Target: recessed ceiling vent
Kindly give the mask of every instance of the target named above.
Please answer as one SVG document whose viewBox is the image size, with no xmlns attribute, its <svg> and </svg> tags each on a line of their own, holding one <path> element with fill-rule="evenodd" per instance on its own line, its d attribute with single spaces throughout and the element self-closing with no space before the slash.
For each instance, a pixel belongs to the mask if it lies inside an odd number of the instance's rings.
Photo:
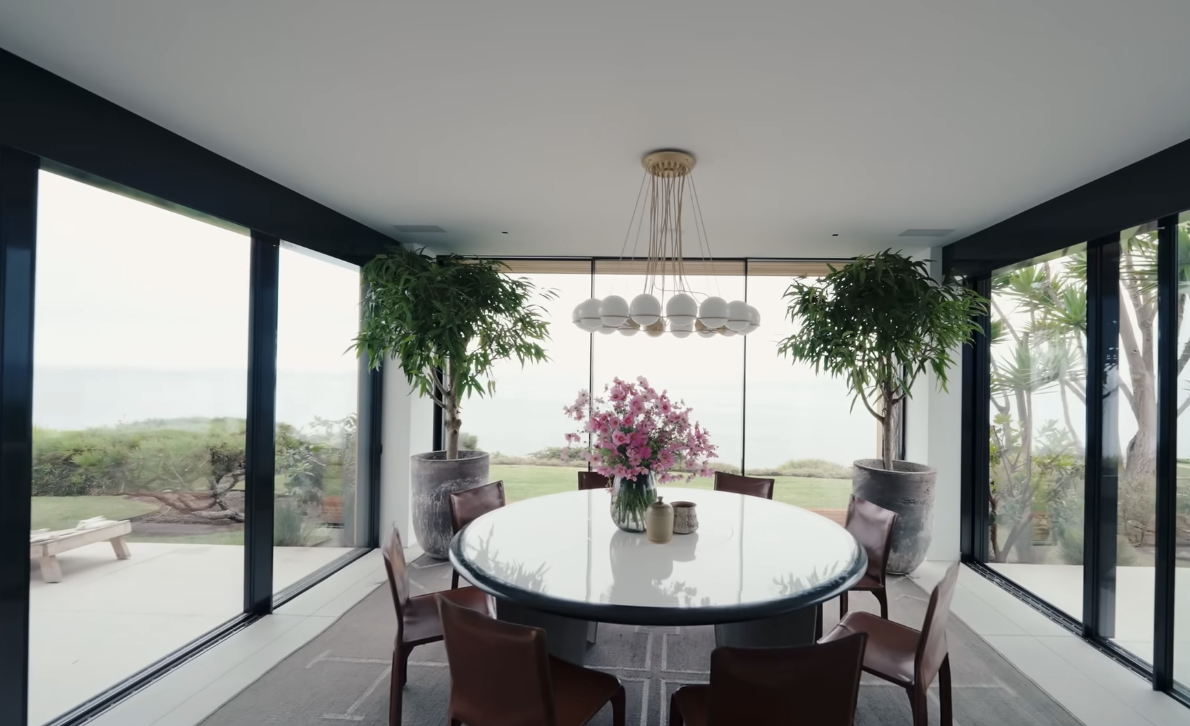
<svg viewBox="0 0 1190 726">
<path fill-rule="evenodd" d="M 394 229 L 400 233 L 409 234 L 431 234 L 444 233 L 447 231 L 438 225 L 393 225 Z"/>
<path fill-rule="evenodd" d="M 920 237 L 935 238 L 948 236 L 956 231 L 955 229 L 931 228 L 912 228 L 904 231 L 897 236 L 902 237 Z"/>
</svg>

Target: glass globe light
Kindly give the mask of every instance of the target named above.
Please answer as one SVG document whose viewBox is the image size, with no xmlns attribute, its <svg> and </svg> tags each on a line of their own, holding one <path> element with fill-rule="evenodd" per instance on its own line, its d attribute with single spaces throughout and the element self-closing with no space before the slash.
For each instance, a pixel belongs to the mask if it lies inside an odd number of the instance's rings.
<svg viewBox="0 0 1190 726">
<path fill-rule="evenodd" d="M 750 319 L 749 306 L 743 301 L 736 300 L 731 302 L 727 306 L 727 319 L 725 324 L 728 330 L 738 333 L 746 329 L 750 323 Z"/>
<path fill-rule="evenodd" d="M 640 330 L 640 326 L 630 319 L 628 319 L 624 324 L 618 328 L 619 332 L 624 335 L 629 337 L 637 334 Z"/>
<path fill-rule="evenodd" d="M 576 309 L 576 313 L 578 318 L 577 323 L 579 327 L 588 332 L 594 332 L 604 325 L 600 316 L 600 311 L 601 301 L 597 298 L 590 298 L 579 305 Z"/>
<path fill-rule="evenodd" d="M 742 334 L 747 335 L 759 328 L 760 321 L 760 315 L 758 310 L 754 306 L 748 305 L 749 317 L 749 324 L 742 332 Z"/>
<path fill-rule="evenodd" d="M 729 328 L 724 328 L 717 331 L 725 337 L 732 337 L 738 334 L 737 332 Z"/>
<path fill-rule="evenodd" d="M 611 295 L 603 299 L 600 309 L 600 314 L 603 326 L 609 326 L 614 329 L 622 325 L 627 321 L 629 314 L 629 307 L 628 303 L 624 298 L 617 295 Z"/>
<path fill-rule="evenodd" d="M 668 300 L 666 306 L 666 317 L 671 326 L 677 326 L 681 328 L 689 328 L 694 322 L 697 317 L 699 307 L 697 301 L 687 293 L 679 293 Z"/>
<path fill-rule="evenodd" d="M 608 326 L 602 326 L 596 331 L 601 334 L 608 335 L 612 334 L 616 332 L 617 328 Z"/>
<path fill-rule="evenodd" d="M 630 308 L 630 317 L 638 324 L 646 328 L 654 324 L 660 319 L 662 310 L 660 301 L 654 296 L 650 294 L 642 294 L 637 296 L 632 300 Z"/>
<path fill-rule="evenodd" d="M 699 311 L 699 320 L 709 329 L 715 329 L 721 327 L 727 322 L 728 306 L 725 300 L 719 297 L 709 297 L 700 304 Z"/>
<path fill-rule="evenodd" d="M 645 334 L 650 337 L 660 337 L 665 331 L 665 323 L 658 317 L 656 321 L 653 323 L 644 327 Z"/>
</svg>

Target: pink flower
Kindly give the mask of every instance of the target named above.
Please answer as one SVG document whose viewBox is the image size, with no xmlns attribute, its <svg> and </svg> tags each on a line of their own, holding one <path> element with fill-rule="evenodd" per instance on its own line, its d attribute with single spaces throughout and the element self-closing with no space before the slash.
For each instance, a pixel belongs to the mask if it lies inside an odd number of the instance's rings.
<svg viewBox="0 0 1190 726">
<path fill-rule="evenodd" d="M 612 434 L 612 442 L 617 446 L 627 444 L 630 442 L 630 436 L 621 431 L 617 431 Z"/>
<path fill-rule="evenodd" d="M 581 438 L 579 434 L 575 433 L 567 433 L 565 436 L 567 442 L 572 443 L 578 443 Z"/>
</svg>

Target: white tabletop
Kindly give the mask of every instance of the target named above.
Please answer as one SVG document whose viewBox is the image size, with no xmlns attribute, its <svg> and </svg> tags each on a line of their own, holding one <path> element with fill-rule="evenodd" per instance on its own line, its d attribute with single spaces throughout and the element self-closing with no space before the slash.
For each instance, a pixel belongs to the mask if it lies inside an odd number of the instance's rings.
<svg viewBox="0 0 1190 726">
<path fill-rule="evenodd" d="M 830 599 L 855 584 L 866 567 L 866 555 L 849 533 L 831 520 L 796 506 L 723 492 L 665 487 L 658 490 L 667 502 L 692 501 L 697 504 L 698 531 L 663 544 L 650 543 L 644 534 L 623 532 L 614 526 L 609 513 L 610 495 L 607 490 L 576 491 L 544 496 L 509 505 L 480 517 L 456 536 L 451 547 L 451 561 L 466 578 L 489 593 L 542 611 L 605 622 L 686 625 L 724 623 L 779 615 Z"/>
</svg>

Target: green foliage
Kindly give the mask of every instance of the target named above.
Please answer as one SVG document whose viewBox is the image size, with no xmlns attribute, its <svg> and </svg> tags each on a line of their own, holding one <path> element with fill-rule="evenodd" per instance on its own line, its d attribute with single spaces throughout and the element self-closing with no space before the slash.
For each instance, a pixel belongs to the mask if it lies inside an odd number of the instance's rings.
<svg viewBox="0 0 1190 726">
<path fill-rule="evenodd" d="M 502 272 L 503 262 L 450 255 L 431 257 L 421 252 L 395 247 L 387 254 L 377 256 L 362 268 L 366 289 L 363 305 L 363 320 L 355 348 L 375 368 L 395 357 L 410 384 L 422 395 L 431 395 L 446 413 L 448 430 L 447 458 L 457 458 L 460 401 L 472 394 L 481 396 L 494 393 L 493 366 L 500 360 L 517 359 L 522 365 L 549 359 L 540 343 L 549 337 L 543 308 L 530 302 L 536 289 L 527 278 L 511 278 Z M 542 294 L 549 300 L 554 293 L 547 291 Z M 437 370 L 445 375 L 440 381 Z"/>
<path fill-rule="evenodd" d="M 884 466 L 892 469 L 892 419 L 884 415 L 909 395 L 917 376 L 930 370 L 945 390 L 953 349 L 970 341 L 979 329 L 972 319 L 986 310 L 986 300 L 968 288 L 934 281 L 925 263 L 888 250 L 870 256 L 861 256 L 841 268 L 834 269 L 816 285 L 795 281 L 786 292 L 789 318 L 799 325 L 798 330 L 779 344 L 779 352 L 795 360 L 812 364 L 816 372 L 844 377 L 853 394 L 853 405 L 860 400 L 885 429 Z"/>
<path fill-rule="evenodd" d="M 750 476 L 761 476 L 765 477 L 780 476 L 832 479 L 850 479 L 852 475 L 851 467 L 837 464 L 825 460 L 813 459 L 789 460 L 775 468 L 761 469 L 749 469 L 747 473 Z"/>
<path fill-rule="evenodd" d="M 459 439 L 459 445 L 462 450 L 478 450 L 478 440 L 477 435 L 461 431 Z"/>
<path fill-rule="evenodd" d="M 279 499 L 275 501 L 274 514 L 274 546 L 292 546 L 297 547 L 306 546 L 311 538 L 314 528 L 306 523 L 304 515 L 297 503 L 286 499 Z"/>
<path fill-rule="evenodd" d="M 1064 563 L 1071 565 L 1084 565 L 1084 539 L 1082 530 L 1070 528 L 1063 531 L 1058 538 L 1059 553 Z M 1118 566 L 1131 566 L 1136 564 L 1139 559 L 1137 553 L 1125 536 L 1117 536 L 1116 562 Z"/>
</svg>

